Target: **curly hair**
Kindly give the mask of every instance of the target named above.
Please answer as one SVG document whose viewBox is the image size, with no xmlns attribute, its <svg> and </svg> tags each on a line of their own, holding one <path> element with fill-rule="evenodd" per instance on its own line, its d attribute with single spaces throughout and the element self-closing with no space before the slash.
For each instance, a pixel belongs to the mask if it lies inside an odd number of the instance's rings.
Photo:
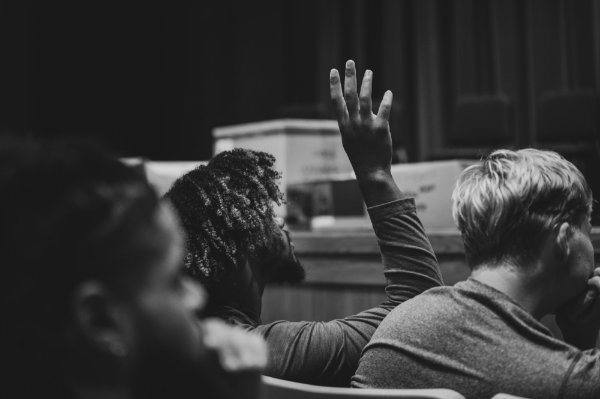
<svg viewBox="0 0 600 399">
<path fill-rule="evenodd" d="M 203 284 L 209 293 L 213 293 L 218 284 L 227 283 L 239 268 L 240 262 L 267 254 L 270 249 L 279 242 L 275 238 L 274 220 L 275 216 L 274 204 L 282 205 L 283 195 L 277 184 L 281 174 L 274 169 L 275 158 L 267 153 L 238 148 L 218 154 L 206 165 L 202 165 L 179 178 L 166 193 L 164 197 L 170 200 L 178 214 L 186 234 L 186 250 L 185 265 L 188 273 Z"/>
</svg>

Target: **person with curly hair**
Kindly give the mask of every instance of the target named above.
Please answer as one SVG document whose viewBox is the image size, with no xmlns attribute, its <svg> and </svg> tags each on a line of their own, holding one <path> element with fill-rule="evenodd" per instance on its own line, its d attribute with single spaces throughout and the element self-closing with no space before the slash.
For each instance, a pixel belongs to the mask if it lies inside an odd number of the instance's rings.
<svg viewBox="0 0 600 399">
<path fill-rule="evenodd" d="M 274 377 L 308 383 L 335 386 L 348 386 L 358 363 L 361 352 L 384 317 L 399 304 L 429 289 L 443 284 L 437 261 L 416 213 L 414 201 L 400 190 L 391 176 L 392 147 L 388 121 L 393 95 L 387 91 L 376 115 L 371 110 L 372 73 L 368 70 L 363 80 L 360 98 L 357 94 L 355 65 L 349 60 L 346 66 L 345 93 L 347 101 L 343 105 L 337 100 L 341 93 L 339 74 L 332 69 L 330 80 L 331 93 L 345 150 L 352 164 L 380 246 L 387 285 L 385 289 L 388 298 L 379 305 L 354 315 L 326 322 L 301 322 L 279 321 L 262 325 L 260 319 L 262 294 L 266 283 L 273 281 L 300 281 L 304 273 L 294 253 L 288 232 L 274 217 L 274 204 L 279 204 L 283 198 L 276 185 L 279 174 L 273 169 L 274 157 L 264 153 L 240 149 L 221 153 L 204 165 L 180 177 L 166 194 L 181 218 L 187 236 L 186 271 L 205 285 L 211 297 L 206 312 L 261 334 L 267 341 L 269 354 L 265 374 Z"/>
<path fill-rule="evenodd" d="M 251 270 L 263 287 L 265 282 L 300 282 L 305 275 L 291 248 L 286 247 L 287 241 L 282 239 L 282 230 L 278 227 L 273 205 L 282 203 L 283 196 L 277 184 L 280 174 L 274 168 L 275 158 L 267 153 L 242 149 L 236 149 L 218 154 L 206 165 L 201 165 L 177 180 L 165 195 L 171 202 L 180 215 L 183 227 L 187 233 L 187 251 L 185 260 L 187 272 L 200 281 L 207 290 L 211 299 L 206 312 L 213 313 L 212 304 L 222 304 L 229 300 L 230 292 L 223 289 L 229 287 L 238 291 L 244 288 L 228 282 L 235 282 L 247 259 L 249 265 L 261 265 Z M 289 257 L 280 257 L 282 251 L 288 251 Z M 260 310 L 251 316 L 260 317 Z"/>
</svg>

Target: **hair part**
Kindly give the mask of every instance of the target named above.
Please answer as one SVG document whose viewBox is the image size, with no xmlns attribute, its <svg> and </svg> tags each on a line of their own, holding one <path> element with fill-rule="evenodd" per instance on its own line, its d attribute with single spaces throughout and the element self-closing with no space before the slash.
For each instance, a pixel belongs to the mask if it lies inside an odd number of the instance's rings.
<svg viewBox="0 0 600 399">
<path fill-rule="evenodd" d="M 578 226 L 591 211 L 592 203 L 592 192 L 583 175 L 574 165 L 555 152 L 532 149 L 524 149 L 516 151 L 502 149 L 493 152 L 479 163 L 466 168 L 458 179 L 452 195 L 452 211 L 454 220 L 463 238 L 468 263 L 473 268 L 483 265 L 492 265 L 507 261 L 519 264 L 527 263 L 537 257 L 542 243 L 549 233 L 564 221 Z"/>
</svg>

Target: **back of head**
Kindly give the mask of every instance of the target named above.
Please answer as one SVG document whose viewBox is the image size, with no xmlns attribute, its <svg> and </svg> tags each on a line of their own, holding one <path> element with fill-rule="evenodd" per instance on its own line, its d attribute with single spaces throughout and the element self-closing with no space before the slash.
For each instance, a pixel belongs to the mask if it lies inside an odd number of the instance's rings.
<svg viewBox="0 0 600 399">
<path fill-rule="evenodd" d="M 223 293 L 222 287 L 233 282 L 242 262 L 257 257 L 266 257 L 272 245 L 278 245 L 279 234 L 274 228 L 274 204 L 281 202 L 283 196 L 276 184 L 281 175 L 274 169 L 275 157 L 266 153 L 243 149 L 236 149 L 218 154 L 206 165 L 200 166 L 177 180 L 165 195 L 171 202 L 178 214 L 186 234 L 186 254 L 185 263 L 188 273 L 202 283 L 209 293 L 211 300 L 218 301 L 218 296 Z"/>
<path fill-rule="evenodd" d="M 579 224 L 592 208 L 592 193 L 582 173 L 571 163 L 555 152 L 532 149 L 523 149 L 518 151 L 496 150 L 478 164 L 466 168 L 457 181 L 452 197 L 454 219 L 463 237 L 468 262 L 471 267 L 477 267 L 484 264 L 489 266 L 505 262 L 524 264 L 537 258 L 542 240 L 561 223 Z"/>
<path fill-rule="evenodd" d="M 2 311 L 5 322 L 2 330 L 3 362 L 9 365 L 12 384 L 21 388 L 20 397 L 33 397 L 39 394 L 49 397 L 68 397 L 60 364 L 65 355 L 66 341 L 66 329 L 70 316 L 70 298 L 78 284 L 85 279 L 93 278 L 112 286 L 130 274 L 135 274 L 132 250 L 134 238 L 152 219 L 158 205 L 158 198 L 141 174 L 98 149 L 82 143 L 29 143 L 18 148 L 14 146 L 10 157 L 0 153 L 0 186 L 3 195 L 0 199 L 0 236 L 3 271 Z"/>
</svg>

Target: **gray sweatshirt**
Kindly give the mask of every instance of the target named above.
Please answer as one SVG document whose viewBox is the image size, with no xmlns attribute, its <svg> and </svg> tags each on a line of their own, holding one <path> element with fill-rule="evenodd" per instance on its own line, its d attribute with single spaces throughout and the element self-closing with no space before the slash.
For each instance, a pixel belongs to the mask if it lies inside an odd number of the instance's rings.
<svg viewBox="0 0 600 399">
<path fill-rule="evenodd" d="M 365 349 L 352 382 L 352 387 L 385 388 L 450 388 L 470 398 L 489 398 L 500 392 L 531 398 L 600 398 L 600 353 L 596 350 L 582 351 L 554 337 L 548 329 L 509 297 L 498 291 L 473 279 L 452 286 L 434 288 L 394 309 L 382 323 Z"/>
<path fill-rule="evenodd" d="M 351 378 L 356 369 L 361 352 L 382 320 L 397 305 L 431 288 L 442 285 L 442 279 L 435 256 L 422 226 L 417 216 L 413 199 L 407 198 L 372 207 L 368 209 L 381 251 L 384 268 L 383 272 L 387 281 L 386 289 L 387 300 L 376 307 L 345 318 L 326 322 L 317 322 L 305 321 L 301 322 L 279 321 L 263 325 L 238 309 L 222 308 L 219 316 L 233 323 L 261 333 L 268 343 L 269 356 L 265 374 L 272 377 L 308 383 L 335 386 L 349 386 Z"/>
</svg>

